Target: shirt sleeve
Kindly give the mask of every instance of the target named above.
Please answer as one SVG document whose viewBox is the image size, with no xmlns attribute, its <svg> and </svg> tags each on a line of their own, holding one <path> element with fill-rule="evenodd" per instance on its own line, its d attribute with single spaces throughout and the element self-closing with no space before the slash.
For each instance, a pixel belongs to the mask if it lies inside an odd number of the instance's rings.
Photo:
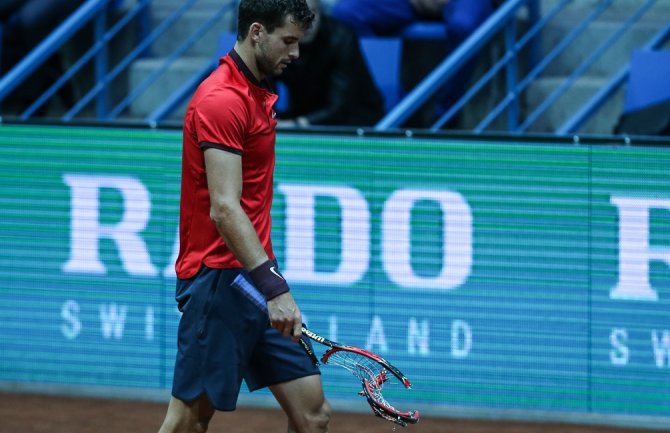
<svg viewBox="0 0 670 433">
<path fill-rule="evenodd" d="M 244 151 L 243 145 L 247 127 L 248 110 L 241 96 L 232 91 L 214 93 L 205 97 L 195 109 L 194 120 L 198 144 L 202 147 L 219 147 L 240 154 Z"/>
</svg>

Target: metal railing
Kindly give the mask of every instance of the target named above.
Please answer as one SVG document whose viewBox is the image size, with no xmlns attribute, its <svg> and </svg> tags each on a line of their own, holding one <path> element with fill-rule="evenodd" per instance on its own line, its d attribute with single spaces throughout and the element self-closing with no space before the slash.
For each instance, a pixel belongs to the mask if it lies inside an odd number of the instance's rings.
<svg viewBox="0 0 670 433">
<path fill-rule="evenodd" d="M 148 124 L 152 126 L 165 119 L 177 109 L 179 105 L 189 98 L 199 83 L 210 73 L 215 69 L 218 63 L 218 57 L 212 56 L 211 60 L 207 62 L 198 69 L 180 86 L 166 97 L 144 120 Z M 175 54 L 183 52 L 199 39 L 216 24 L 221 20 L 226 13 L 234 9 L 237 5 L 237 0 L 233 0 L 228 2 L 215 14 L 210 18 L 186 41 L 167 59 L 171 61 L 176 60 Z"/>
<path fill-rule="evenodd" d="M 489 19 L 447 57 L 421 82 L 400 101 L 373 129 L 380 131 L 401 128 L 403 123 L 434 97 L 442 86 L 463 66 L 497 40 L 502 39 L 503 51 L 450 108 L 439 116 L 429 129 L 436 132 L 470 106 L 476 97 L 496 80 L 504 84 L 504 91 L 472 128 L 474 134 L 492 130 L 520 133 L 528 131 L 538 119 L 566 93 L 588 69 L 648 11 L 657 0 L 644 0 L 603 43 L 596 47 L 589 47 L 590 54 L 547 97 L 531 110 L 525 106 L 524 94 L 555 60 L 613 4 L 615 0 L 600 0 L 581 21 L 574 22 L 569 32 L 543 56 L 540 52 L 540 38 L 543 31 L 572 0 L 556 0 L 552 8 L 541 14 L 538 0 L 507 0 L 498 7 Z M 157 40 L 196 4 L 198 0 L 184 0 L 151 30 L 148 25 L 148 13 L 154 4 L 151 0 L 138 0 L 111 24 L 108 11 L 111 0 L 88 0 L 11 70 L 0 78 L 0 104 L 52 55 L 75 36 L 84 26 L 91 25 L 93 33 L 92 44 L 49 88 L 18 115 L 21 120 L 29 120 L 87 66 L 93 68 L 93 84 L 58 116 L 63 123 L 90 116 L 100 122 L 114 122 L 126 113 L 140 95 L 153 90 L 152 86 L 180 58 L 237 5 L 237 0 L 228 0 L 209 16 L 143 79 L 122 95 L 110 95 L 111 85 L 139 59 L 146 55 Z M 199 82 L 216 66 L 217 60 L 214 57 L 197 69 L 175 89 L 161 89 L 162 98 L 149 114 L 135 119 L 139 123 L 154 125 L 168 118 L 190 95 Z M 625 65 L 585 104 L 552 133 L 561 135 L 576 133 L 623 84 L 628 74 L 628 65 Z M 110 41 L 138 20 L 145 24 L 138 40 L 124 57 L 114 65 L 110 64 Z M 656 48 L 669 38 L 670 30 L 669 24 L 657 33 L 644 47 Z M 524 24 L 524 30 L 520 33 L 520 23 Z M 527 12 L 520 21 L 523 9 Z"/>
<path fill-rule="evenodd" d="M 159 66 L 125 95 L 112 99 L 109 94 L 112 82 L 126 72 L 135 61 L 147 55 L 153 43 L 193 7 L 197 0 L 187 0 L 182 3 L 153 29 L 149 29 L 149 12 L 153 2 L 149 0 L 138 0 L 110 25 L 108 8 L 114 0 L 87 0 L 43 41 L 0 79 L 0 105 L 52 55 L 60 50 L 84 27 L 91 25 L 93 33 L 92 45 L 78 58 L 34 101 L 16 116 L 21 120 L 28 120 L 60 91 L 80 74 L 86 66 L 93 66 L 93 84 L 58 118 L 65 123 L 91 115 L 83 110 L 94 105 L 93 118 L 98 121 L 113 122 L 174 63 L 228 12 L 237 4 L 235 0 L 226 2 L 163 60 Z M 133 22 L 139 22 L 140 31 L 137 40 L 130 51 L 114 65 L 110 65 L 110 41 L 123 31 L 127 31 Z"/>
<path fill-rule="evenodd" d="M 51 56 L 62 47 L 63 43 L 68 40 L 89 21 L 94 20 L 99 26 L 109 0 L 87 0 L 67 19 L 50 34 L 47 38 L 28 54 L 16 65 L 0 79 L 0 103 Z M 31 116 L 32 110 L 29 109 L 21 118 L 25 119 Z"/>
<path fill-rule="evenodd" d="M 375 130 L 381 131 L 397 128 L 436 94 L 443 85 L 465 64 L 481 52 L 482 48 L 503 33 L 505 50 L 498 60 L 474 82 L 455 103 L 440 116 L 429 129 L 435 131 L 440 129 L 460 112 L 501 73 L 505 72 L 505 93 L 472 129 L 473 133 L 482 133 L 492 128 L 492 123 L 506 113 L 504 131 L 514 133 L 525 133 L 558 99 L 569 91 L 577 81 L 595 63 L 655 4 L 657 0 L 644 0 L 602 44 L 595 48 L 589 47 L 590 53 L 547 98 L 526 113 L 522 113 L 521 108 L 524 103 L 523 95 L 550 65 L 612 5 L 613 0 L 602 0 L 581 20 L 573 23 L 570 31 L 547 53 L 541 56 L 538 37 L 551 21 L 573 1 L 558 0 L 550 10 L 540 14 L 538 2 L 533 0 L 508 0 L 500 6 L 490 18 L 439 65 L 375 126 Z M 610 99 L 624 83 L 629 66 L 627 65 L 588 102 L 578 109 L 575 114 L 553 133 L 558 134 L 574 133 Z M 529 27 L 523 34 L 518 35 L 518 14 L 522 7 L 528 7 Z M 668 37 L 670 30 L 666 26 L 644 47 L 653 48 L 660 46 Z M 523 71 L 519 54 L 525 48 L 528 52 L 530 68 L 523 78 L 517 78 Z"/>
<path fill-rule="evenodd" d="M 626 79 L 629 75 L 630 71 L 630 64 L 628 63 L 619 69 L 604 86 L 601 87 L 585 104 L 581 106 L 577 112 L 560 126 L 555 132 L 558 135 L 574 134 L 590 117 L 594 115 L 597 111 L 617 89 L 624 85 Z M 657 32 L 648 43 L 641 48 L 647 50 L 653 50 L 658 48 L 666 41 L 670 38 L 670 23 Z"/>
<path fill-rule="evenodd" d="M 430 74 L 420 83 L 392 110 L 375 126 L 375 130 L 383 131 L 394 127 L 398 127 L 426 102 L 466 63 L 476 56 L 481 50 L 503 27 L 516 25 L 518 9 L 528 4 L 528 0 L 508 0 L 499 7 L 494 14 L 460 45 Z M 458 109 L 464 105 L 467 100 L 461 98 L 453 109 L 440 119 L 434 126 L 436 130 L 445 122 L 452 118 Z M 515 48 L 506 37 L 507 47 L 507 54 L 511 57 L 516 53 Z M 492 76 L 500 69 L 496 68 L 490 76 Z M 510 62 L 510 67 L 515 66 Z"/>
</svg>

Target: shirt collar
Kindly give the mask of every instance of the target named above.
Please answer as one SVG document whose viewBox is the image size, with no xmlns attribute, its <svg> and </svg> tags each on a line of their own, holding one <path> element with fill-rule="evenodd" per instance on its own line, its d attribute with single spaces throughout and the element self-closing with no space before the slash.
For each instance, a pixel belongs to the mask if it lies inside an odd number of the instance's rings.
<svg viewBox="0 0 670 433">
<path fill-rule="evenodd" d="M 260 81 L 256 79 L 254 75 L 239 55 L 233 48 L 229 53 L 232 59 L 239 69 L 251 83 L 268 91 L 272 92 L 272 87 L 267 79 L 264 79 Z"/>
</svg>

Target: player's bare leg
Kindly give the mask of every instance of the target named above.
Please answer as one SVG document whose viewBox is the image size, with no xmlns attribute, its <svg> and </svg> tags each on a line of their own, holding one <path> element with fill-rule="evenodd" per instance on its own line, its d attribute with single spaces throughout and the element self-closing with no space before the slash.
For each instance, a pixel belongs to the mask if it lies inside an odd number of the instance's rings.
<svg viewBox="0 0 670 433">
<path fill-rule="evenodd" d="M 313 375 L 269 387 L 288 417 L 288 433 L 327 433 L 331 412 L 330 406 L 323 393 L 320 375 Z"/>
<path fill-rule="evenodd" d="M 185 402 L 173 397 L 171 397 L 166 416 L 158 433 L 206 433 L 210 421 L 214 413 L 214 409 L 209 402 L 205 394 L 203 394 L 196 400 L 192 402 Z"/>
</svg>

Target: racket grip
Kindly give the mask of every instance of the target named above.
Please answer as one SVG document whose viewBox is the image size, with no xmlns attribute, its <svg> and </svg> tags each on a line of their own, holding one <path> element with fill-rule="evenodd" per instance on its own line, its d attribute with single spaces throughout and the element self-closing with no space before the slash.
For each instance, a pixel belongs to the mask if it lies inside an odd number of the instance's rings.
<svg viewBox="0 0 670 433">
<path fill-rule="evenodd" d="M 316 356 L 311 348 L 307 342 L 302 337 L 298 340 L 305 352 L 310 358 L 313 364 L 313 365 L 318 366 L 319 362 Z"/>
</svg>

